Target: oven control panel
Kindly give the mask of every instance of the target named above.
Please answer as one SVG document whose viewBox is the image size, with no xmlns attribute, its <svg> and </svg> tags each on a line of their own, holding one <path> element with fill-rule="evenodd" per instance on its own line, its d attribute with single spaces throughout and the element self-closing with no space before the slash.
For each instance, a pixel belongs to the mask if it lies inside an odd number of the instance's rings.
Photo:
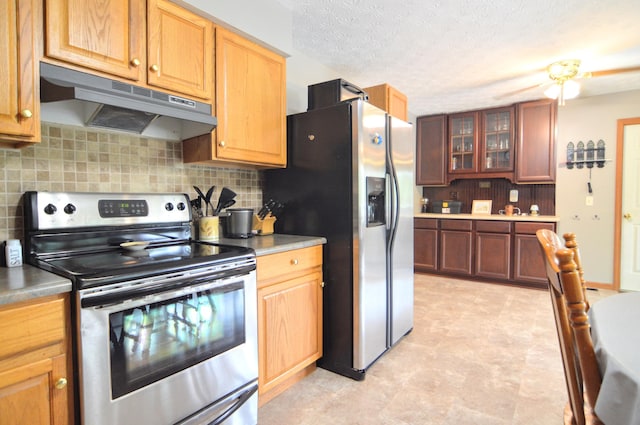
<svg viewBox="0 0 640 425">
<path fill-rule="evenodd" d="M 146 200 L 98 200 L 98 209 L 101 217 L 142 217 L 147 216 L 149 212 L 148 205 Z"/>
<path fill-rule="evenodd" d="M 25 192 L 25 216 L 27 220 L 26 226 L 33 230 L 41 230 L 83 227 L 115 226 L 137 224 L 176 223 L 185 223 L 191 221 L 191 210 L 188 195 L 179 193 L 151 193 L 147 194 L 125 193 L 46 192 L 34 192 Z"/>
</svg>

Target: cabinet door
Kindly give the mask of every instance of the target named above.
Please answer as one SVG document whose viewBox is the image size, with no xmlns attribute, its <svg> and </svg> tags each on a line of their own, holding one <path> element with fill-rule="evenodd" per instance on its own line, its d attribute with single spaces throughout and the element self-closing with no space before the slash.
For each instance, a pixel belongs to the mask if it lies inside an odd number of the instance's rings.
<svg viewBox="0 0 640 425">
<path fill-rule="evenodd" d="M 40 15 L 40 2 L 36 0 L 9 0 L 2 3 L 0 18 L 0 27 L 5 29 L 0 32 L 0 49 L 3 53 L 0 57 L 0 101 L 0 140 L 35 142 L 40 140 L 39 97 L 38 84 L 36 80 L 38 73 L 38 62 L 36 58 L 37 46 L 36 22 Z"/>
<path fill-rule="evenodd" d="M 416 271 L 426 272 L 437 271 L 438 245 L 438 229 L 428 229 L 414 228 L 414 267 Z"/>
<path fill-rule="evenodd" d="M 453 273 L 465 275 L 472 275 L 472 232 L 468 231 L 440 230 L 440 271 L 448 273 Z"/>
<path fill-rule="evenodd" d="M 478 232 L 476 235 L 476 270 L 475 275 L 481 277 L 501 279 L 510 279 L 511 266 L 511 234 L 488 233 Z"/>
<path fill-rule="evenodd" d="M 546 273 L 546 266 L 537 237 L 534 235 L 516 234 L 514 242 L 514 280 L 518 281 L 538 284 L 543 287 L 547 285 L 548 281 Z"/>
<path fill-rule="evenodd" d="M 203 99 L 211 99 L 213 95 L 214 69 L 214 29 L 212 22 L 180 7 L 166 0 L 148 0 L 148 47 L 147 51 L 148 59 L 148 67 L 147 80 L 148 84 Z"/>
<path fill-rule="evenodd" d="M 68 397 L 67 382 L 60 379 L 67 376 L 66 365 L 66 358 L 64 354 L 31 363 L 0 373 L 0 412 L 2 412 L 2 425 L 13 425 L 31 424 L 38 425 L 59 425 L 71 423 L 67 406 Z"/>
<path fill-rule="evenodd" d="M 408 116 L 407 97 L 402 93 L 393 87 L 387 84 L 380 84 L 380 85 L 364 88 L 363 90 L 368 94 L 370 103 L 386 111 L 391 115 L 404 121 L 408 121 Z"/>
<path fill-rule="evenodd" d="M 477 113 L 467 113 L 455 114 L 449 116 L 449 130 L 448 134 L 449 144 L 449 165 L 448 170 L 450 174 L 471 173 L 477 173 L 478 169 L 477 160 L 478 153 L 477 150 L 478 146 L 477 142 L 478 136 L 478 125 Z"/>
<path fill-rule="evenodd" d="M 220 159 L 284 167 L 286 163 L 286 63 L 283 57 L 271 51 L 222 28 L 216 27 L 216 115 L 218 119 L 216 157 Z"/>
<path fill-rule="evenodd" d="M 145 2 L 137 0 L 114 0 L 106 2 L 102 0 L 45 0 L 45 23 L 46 39 L 45 55 L 49 57 L 135 81 L 139 81 L 144 78 L 145 60 Z"/>
<path fill-rule="evenodd" d="M 437 116 L 426 116 L 417 118 L 416 169 L 416 184 L 420 185 L 443 186 L 447 184 L 447 167 L 446 163 L 447 157 L 446 115 L 439 115 Z"/>
<path fill-rule="evenodd" d="M 514 158 L 513 154 L 514 142 L 514 107 L 483 111 L 482 114 L 480 145 L 481 149 L 480 168 L 481 172 L 494 172 L 513 171 Z"/>
<path fill-rule="evenodd" d="M 322 356 L 322 273 L 318 271 L 258 289 L 259 357 L 259 393 L 263 394 L 297 373 Z"/>
<path fill-rule="evenodd" d="M 555 141 L 556 101 L 549 99 L 518 104 L 518 123 L 517 146 L 516 177 L 516 183 L 555 183 L 556 155 Z"/>
</svg>

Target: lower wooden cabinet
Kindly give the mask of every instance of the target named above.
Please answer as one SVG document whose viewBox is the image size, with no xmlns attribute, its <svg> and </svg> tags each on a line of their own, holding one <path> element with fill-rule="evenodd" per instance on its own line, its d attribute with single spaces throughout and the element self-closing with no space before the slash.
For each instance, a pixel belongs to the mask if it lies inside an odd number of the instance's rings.
<svg viewBox="0 0 640 425">
<path fill-rule="evenodd" d="M 257 257 L 258 299 L 259 392 L 259 404 L 262 405 L 307 375 L 315 369 L 315 361 L 322 356 L 322 245 Z"/>
<path fill-rule="evenodd" d="M 440 271 L 446 273 L 451 273 L 469 276 L 473 274 L 473 245 L 472 222 L 467 220 L 441 220 L 439 264 L 440 264 Z"/>
<path fill-rule="evenodd" d="M 0 386 L 0 422 L 7 425 L 20 424 L 40 425 L 49 424 L 54 425 L 73 424 L 72 364 L 69 348 L 69 303 L 67 295 L 38 298 L 37 300 L 0 306 Z"/>
<path fill-rule="evenodd" d="M 414 219 L 414 270 L 422 272 L 435 272 L 438 268 L 438 249 L 439 245 L 438 228 L 438 219 Z"/>
<path fill-rule="evenodd" d="M 475 275 L 482 277 L 496 279 L 509 279 L 511 275 L 511 222 L 495 221 L 476 221 L 475 252 Z"/>
<path fill-rule="evenodd" d="M 552 223 L 515 223 L 514 250 L 514 279 L 520 281 L 543 285 L 547 285 L 546 265 L 544 259 L 541 254 L 541 249 L 535 233 L 539 229 L 546 229 L 555 231 L 555 225 Z"/>
<path fill-rule="evenodd" d="M 528 222 L 501 220 L 486 220 L 415 218 L 414 223 L 414 268 L 416 272 L 443 274 L 473 279 L 522 284 L 528 286 L 547 287 L 546 268 L 535 233 L 539 229 L 547 229 L 555 231 L 555 222 Z"/>
</svg>

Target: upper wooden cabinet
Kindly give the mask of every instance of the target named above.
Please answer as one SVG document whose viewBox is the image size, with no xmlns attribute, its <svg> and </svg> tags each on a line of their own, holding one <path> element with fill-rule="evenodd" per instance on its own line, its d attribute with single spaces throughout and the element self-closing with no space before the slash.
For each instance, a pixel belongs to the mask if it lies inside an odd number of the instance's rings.
<svg viewBox="0 0 640 425">
<path fill-rule="evenodd" d="M 554 100 L 547 99 L 498 108 L 438 116 L 438 123 L 448 121 L 445 137 L 441 127 L 436 124 L 436 117 L 418 117 L 417 124 L 416 184 L 428 186 L 444 186 L 457 179 L 504 178 L 514 183 L 555 183 L 555 162 L 556 104 Z M 441 158 L 435 158 L 435 154 L 440 154 L 439 140 L 446 139 L 446 145 Z M 446 173 L 440 172 L 441 161 L 447 161 Z"/>
<path fill-rule="evenodd" d="M 147 41 L 147 81 L 149 85 L 171 90 L 205 99 L 210 99 L 214 96 L 212 91 L 214 78 L 214 28 L 213 23 L 166 0 L 148 0 Z"/>
<path fill-rule="evenodd" d="M 146 11 L 145 2 L 137 0 L 116 0 L 107 2 L 100 0 L 45 0 L 45 56 L 94 70 L 136 81 L 144 81 L 146 65 L 146 39 L 145 35 Z"/>
<path fill-rule="evenodd" d="M 387 84 L 382 84 L 362 89 L 368 94 L 370 103 L 386 111 L 391 115 L 404 121 L 408 121 L 408 110 L 407 97 L 396 89 Z"/>
<path fill-rule="evenodd" d="M 438 115 L 436 116 L 428 116 L 418 117 L 416 121 L 416 136 L 417 140 L 416 147 L 416 185 L 442 186 L 446 186 L 447 182 L 447 167 L 446 163 L 447 153 L 447 115 Z"/>
<path fill-rule="evenodd" d="M 514 125 L 515 107 L 502 108 L 483 111 L 481 112 L 480 135 L 480 171 L 492 173 L 499 172 L 512 172 L 514 168 Z"/>
<path fill-rule="evenodd" d="M 154 87 L 204 99 L 213 99 L 213 23 L 166 0 L 150 0 L 146 2 L 137 0 L 118 0 L 107 2 L 100 0 L 45 0 L 45 25 L 46 31 L 45 56 L 71 64 Z"/>
<path fill-rule="evenodd" d="M 218 120 L 218 126 L 212 134 L 189 139 L 183 142 L 183 160 L 188 163 L 196 162 L 205 163 L 209 161 L 250 164 L 267 167 L 286 167 L 286 63 L 284 57 L 225 29 L 217 27 L 215 31 L 216 47 L 216 116 Z"/>
<path fill-rule="evenodd" d="M 478 152 L 479 148 L 478 143 L 478 112 L 463 113 L 455 114 L 449 116 L 448 138 L 449 164 L 448 171 L 450 175 L 476 173 L 478 172 Z"/>
<path fill-rule="evenodd" d="M 41 2 L 37 0 L 8 0 L 3 3 L 0 15 L 0 27 L 6 29 L 0 32 L 0 68 L 0 125 L 0 147 L 10 147 L 19 146 L 24 143 L 40 142 L 40 118 L 38 72 L 39 41 L 41 27 L 38 23 L 41 13 Z"/>
<path fill-rule="evenodd" d="M 517 183 L 555 183 L 556 163 L 556 149 L 555 145 L 556 127 L 556 101 L 551 99 L 545 99 L 537 101 L 529 102 L 519 104 L 517 109 L 518 121 L 518 137 L 516 174 L 515 179 Z"/>
</svg>

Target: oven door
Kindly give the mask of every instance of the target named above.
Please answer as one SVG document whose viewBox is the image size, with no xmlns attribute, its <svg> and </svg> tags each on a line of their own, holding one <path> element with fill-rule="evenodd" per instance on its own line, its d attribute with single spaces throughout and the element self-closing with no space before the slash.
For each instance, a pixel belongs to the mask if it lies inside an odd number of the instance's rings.
<svg viewBox="0 0 640 425">
<path fill-rule="evenodd" d="M 210 277 L 177 275 L 118 287 L 78 291 L 79 345 L 78 349 L 82 416 L 84 424 L 172 424 L 196 414 L 206 417 L 208 411 L 215 412 L 227 424 L 256 424 L 257 410 L 256 396 L 252 396 L 257 378 L 257 337 L 255 269 L 239 275 Z M 211 417 L 202 423 L 212 423 L 216 417 Z"/>
</svg>

